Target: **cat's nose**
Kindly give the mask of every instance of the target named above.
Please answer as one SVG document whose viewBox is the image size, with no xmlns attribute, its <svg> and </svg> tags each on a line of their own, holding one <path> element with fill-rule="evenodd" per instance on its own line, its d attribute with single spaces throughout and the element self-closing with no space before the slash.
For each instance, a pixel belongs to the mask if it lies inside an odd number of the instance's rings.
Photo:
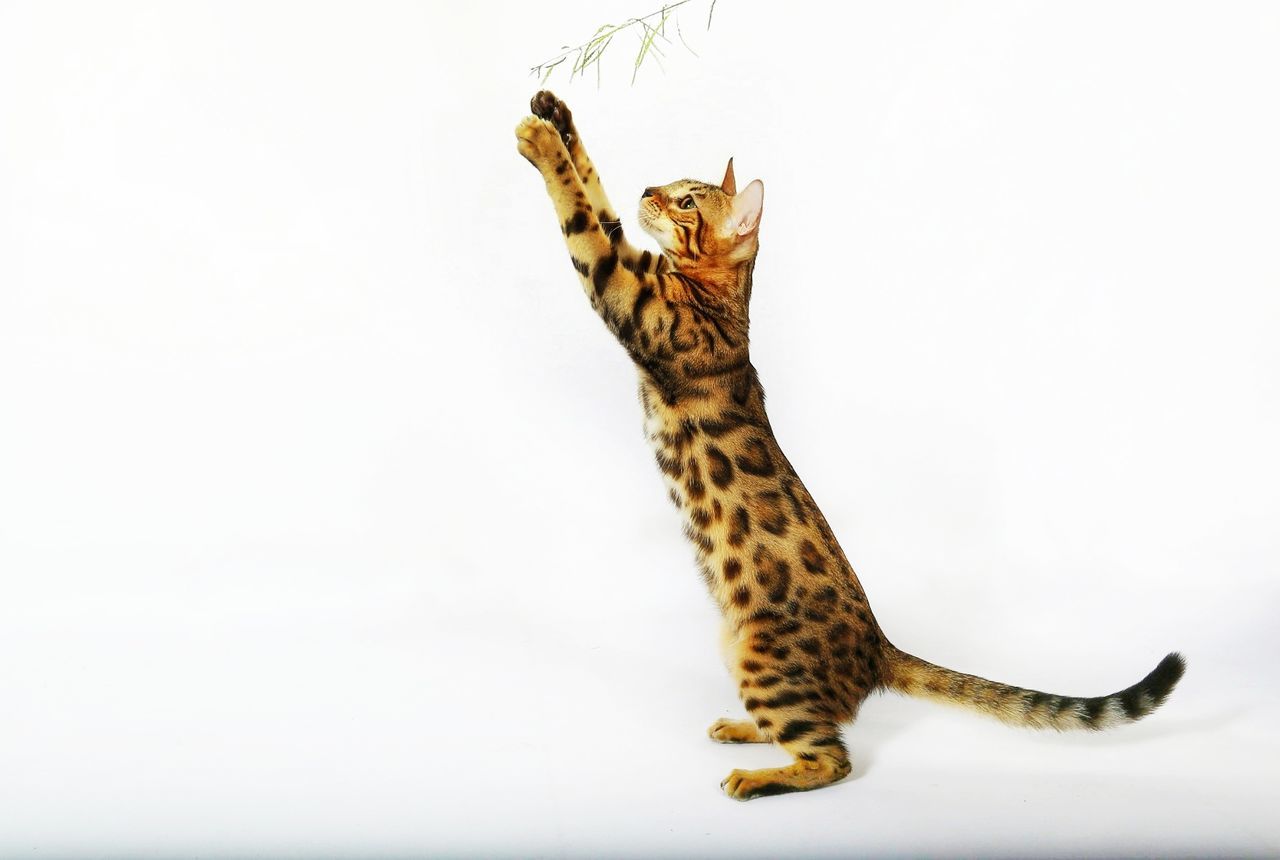
<svg viewBox="0 0 1280 860">
<path fill-rule="evenodd" d="M 657 195 L 657 189 L 652 187 L 648 187 L 644 189 L 642 195 L 642 199 L 643 199 Z"/>
</svg>

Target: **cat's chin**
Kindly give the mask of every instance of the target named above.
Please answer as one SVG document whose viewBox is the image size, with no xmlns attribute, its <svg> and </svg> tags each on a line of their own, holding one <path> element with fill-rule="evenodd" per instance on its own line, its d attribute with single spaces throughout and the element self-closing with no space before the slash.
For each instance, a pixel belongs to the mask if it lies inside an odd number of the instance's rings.
<svg viewBox="0 0 1280 860">
<path fill-rule="evenodd" d="M 666 243 L 663 236 L 654 232 L 646 231 L 657 243 L 662 253 L 670 255 L 675 253 L 675 250 Z"/>
<path fill-rule="evenodd" d="M 664 236 L 663 231 L 659 230 L 653 222 L 651 217 L 642 209 L 638 216 L 638 222 L 644 232 L 658 242 L 659 246 L 666 250 L 670 250 L 664 240 Z"/>
</svg>

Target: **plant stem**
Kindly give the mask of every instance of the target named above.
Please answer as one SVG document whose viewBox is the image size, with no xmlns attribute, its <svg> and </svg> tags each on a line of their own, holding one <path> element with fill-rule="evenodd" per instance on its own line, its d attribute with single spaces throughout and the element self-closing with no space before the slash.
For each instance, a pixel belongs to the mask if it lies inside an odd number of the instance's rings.
<svg viewBox="0 0 1280 860">
<path fill-rule="evenodd" d="M 692 0 L 675 0 L 648 14 L 628 19 L 620 24 L 607 24 L 600 27 L 588 41 L 576 46 L 565 46 L 560 53 L 532 67 L 531 74 L 540 76 L 544 83 L 553 70 L 572 56 L 570 80 L 576 75 L 584 74 L 590 66 L 596 65 L 598 76 L 600 58 L 617 33 L 637 25 L 642 28 L 639 50 L 635 59 L 632 80 L 632 84 L 640 67 L 650 53 L 657 59 L 662 53 L 654 42 L 659 37 L 665 41 L 671 42 L 665 34 L 665 24 L 675 9 L 686 4 Z M 709 29 L 716 2 L 712 0 L 707 25 Z M 656 17 L 658 21 L 651 25 L 648 20 Z M 682 34 L 678 32 L 680 39 L 684 42 Z"/>
</svg>

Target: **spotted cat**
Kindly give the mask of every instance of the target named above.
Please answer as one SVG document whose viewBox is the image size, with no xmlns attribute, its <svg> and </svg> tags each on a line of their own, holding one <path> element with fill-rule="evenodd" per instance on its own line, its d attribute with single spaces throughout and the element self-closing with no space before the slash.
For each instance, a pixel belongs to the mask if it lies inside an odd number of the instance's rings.
<svg viewBox="0 0 1280 860">
<path fill-rule="evenodd" d="M 719 185 L 686 179 L 643 190 L 638 222 L 662 247 L 659 254 L 630 245 L 565 103 L 543 90 L 530 101 L 532 114 L 517 126 L 518 151 L 541 172 L 570 255 L 589 302 L 637 366 L 646 434 L 696 555 L 698 567 L 722 613 L 725 653 L 749 719 L 715 721 L 710 737 L 724 743 L 776 743 L 795 758 L 789 766 L 756 770 L 733 770 L 721 787 L 739 800 L 823 787 L 846 776 L 852 768 L 838 728 L 854 719 L 861 703 L 873 690 L 886 689 L 976 709 L 1012 725 L 1060 729 L 1099 729 L 1140 719 L 1162 704 L 1185 670 L 1181 655 L 1169 653 L 1145 679 L 1117 694 L 1088 698 L 1054 695 L 1002 684 L 934 665 L 895 648 L 883 635 L 856 576 L 825 519 L 779 446 L 766 415 L 763 392 L 748 352 L 748 311 L 765 189 L 759 179 L 738 190 L 731 159 Z"/>
</svg>

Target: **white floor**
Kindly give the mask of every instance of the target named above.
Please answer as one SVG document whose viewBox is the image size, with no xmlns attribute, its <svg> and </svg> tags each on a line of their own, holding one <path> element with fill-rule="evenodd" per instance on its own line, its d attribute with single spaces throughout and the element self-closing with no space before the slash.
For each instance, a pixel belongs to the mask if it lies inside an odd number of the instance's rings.
<svg viewBox="0 0 1280 860">
<path fill-rule="evenodd" d="M 490 611 L 440 604 L 441 589 L 407 571 L 397 575 L 314 559 L 311 582 L 272 576 L 238 577 L 204 563 L 205 594 L 197 601 L 158 580 L 27 598 L 21 612 L 3 611 L 0 730 L 0 855 L 5 856 L 924 856 L 1274 856 L 1280 851 L 1279 704 L 1274 683 L 1246 658 L 1231 660 L 1189 635 L 1190 671 L 1165 708 L 1143 723 L 1098 736 L 1018 732 L 977 717 L 889 695 L 872 698 L 846 737 L 857 765 L 851 779 L 822 791 L 736 803 L 722 795 L 717 784 L 730 769 L 784 763 L 774 748 L 715 745 L 703 733 L 714 717 L 736 713 L 733 689 L 715 655 L 714 612 L 707 606 L 524 613 L 498 599 Z M 966 668 L 1025 683 L 1088 694 L 1117 689 L 1145 673 L 1159 653 L 1106 654 L 1097 644 L 1047 653 L 1045 640 L 975 653 L 970 629 Z M 591 598 L 615 607 L 624 578 Z M 484 591 L 473 583 L 446 593 L 475 600 Z M 929 656 L 947 661 L 940 643 Z"/>
</svg>

